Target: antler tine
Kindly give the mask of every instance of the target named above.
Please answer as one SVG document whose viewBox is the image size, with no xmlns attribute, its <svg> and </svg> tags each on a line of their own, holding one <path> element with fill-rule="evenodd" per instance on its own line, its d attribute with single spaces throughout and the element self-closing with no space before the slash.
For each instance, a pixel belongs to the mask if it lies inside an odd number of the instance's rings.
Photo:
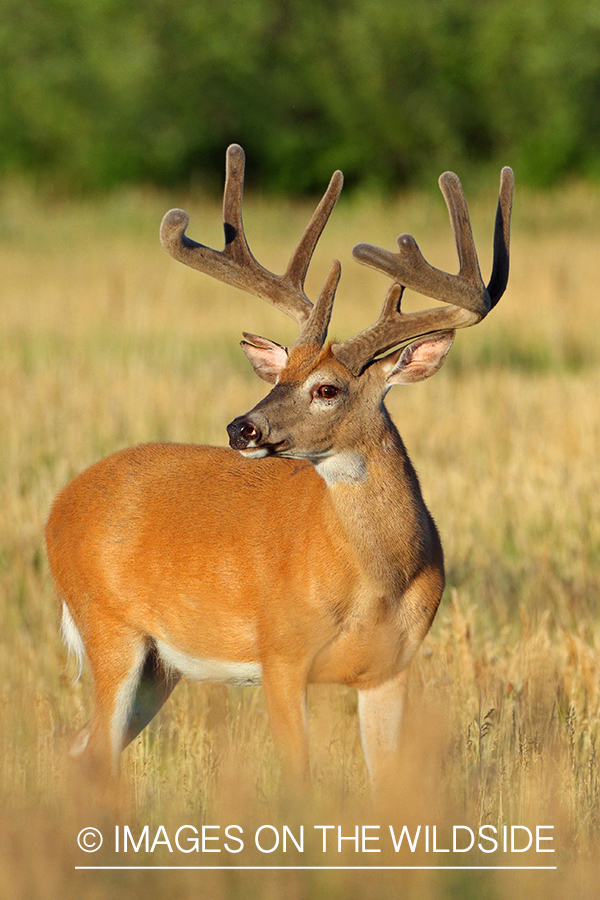
<svg viewBox="0 0 600 900">
<path fill-rule="evenodd" d="M 299 289 L 303 290 L 306 275 L 314 250 L 340 194 L 343 186 L 343 173 L 337 169 L 333 174 L 327 189 L 305 230 L 290 260 L 284 277 Z"/>
<path fill-rule="evenodd" d="M 373 325 L 351 339 L 331 347 L 334 353 L 354 374 L 359 374 L 371 359 L 405 341 L 428 334 L 470 326 L 480 321 L 499 300 L 506 287 L 508 275 L 510 213 L 512 206 L 513 180 L 512 170 L 505 168 L 502 172 L 500 194 L 495 230 L 493 273 L 487 290 L 482 281 L 466 203 L 459 179 L 451 172 L 444 173 L 438 180 L 449 211 L 459 259 L 459 273 L 455 276 L 437 269 L 425 260 L 414 238 L 406 233 L 398 238 L 398 253 L 393 253 L 370 244 L 357 244 L 351 253 L 357 261 L 378 269 L 393 278 L 399 289 L 389 291 L 379 317 Z M 400 306 L 403 291 L 405 287 L 445 302 L 449 306 L 403 314 Z"/>
<path fill-rule="evenodd" d="M 486 302 L 487 298 L 481 274 L 469 216 L 468 209 L 460 181 L 454 173 L 448 171 L 441 175 L 438 182 L 447 206 L 454 235 L 459 264 L 459 276 L 475 289 L 473 295 L 468 291 L 464 291 L 465 286 L 455 281 L 456 295 L 452 297 L 452 302 L 477 312 L 482 311 L 481 305 L 487 313 Z M 429 295 L 436 298 L 435 292 Z"/>
<path fill-rule="evenodd" d="M 242 205 L 245 168 L 245 155 L 243 150 L 237 143 L 228 147 L 226 153 L 226 173 L 223 200 L 223 225 L 225 237 L 225 245 L 223 253 L 241 265 L 247 263 L 258 265 L 249 248 L 245 235 L 242 217 Z"/>
<path fill-rule="evenodd" d="M 235 144 L 228 148 L 226 158 L 226 178 L 223 203 L 225 246 L 220 252 L 191 240 L 185 233 L 189 223 L 189 216 L 182 210 L 175 209 L 166 214 L 161 225 L 161 241 L 166 250 L 176 259 L 225 283 L 247 291 L 267 301 L 295 319 L 302 329 L 310 318 L 313 305 L 304 292 L 304 282 L 313 252 L 341 190 L 343 179 L 340 171 L 335 173 L 324 196 L 312 217 L 289 263 L 285 275 L 279 276 L 261 266 L 251 252 L 245 236 L 242 217 L 242 204 L 245 162 L 244 150 Z"/>
<path fill-rule="evenodd" d="M 343 187 L 343 173 L 337 169 L 333 174 L 327 189 L 305 230 L 289 262 L 284 278 L 298 290 L 303 292 L 305 279 L 313 253 Z M 293 346 L 307 345 L 311 344 L 320 346 L 324 344 L 332 312 L 336 291 L 341 275 L 341 266 L 338 260 L 333 260 L 328 275 L 316 301 Z"/>
<path fill-rule="evenodd" d="M 505 291 L 508 280 L 509 272 L 510 226 L 514 188 L 514 175 L 511 167 L 504 167 L 501 172 L 499 198 L 495 223 L 493 265 L 491 277 L 487 289 L 490 298 L 491 308 L 493 308 Z"/>
<path fill-rule="evenodd" d="M 298 337 L 294 342 L 292 346 L 310 345 L 323 346 L 325 341 L 332 312 L 335 295 L 341 274 L 341 266 L 338 260 L 333 260 L 325 282 L 306 322 L 302 328 Z"/>
</svg>

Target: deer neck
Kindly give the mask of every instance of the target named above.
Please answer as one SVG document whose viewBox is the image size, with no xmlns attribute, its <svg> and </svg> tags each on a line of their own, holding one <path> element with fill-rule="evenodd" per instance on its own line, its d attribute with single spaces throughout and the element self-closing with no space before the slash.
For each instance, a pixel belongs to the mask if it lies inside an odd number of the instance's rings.
<svg viewBox="0 0 600 900">
<path fill-rule="evenodd" d="M 417 476 L 399 434 L 386 414 L 375 434 L 371 431 L 369 440 L 338 452 L 316 464 L 316 470 L 326 482 L 329 496 L 340 523 L 350 541 L 362 570 L 386 595 L 401 594 L 425 560 L 435 554 L 439 541 L 433 522 L 424 504 Z"/>
</svg>

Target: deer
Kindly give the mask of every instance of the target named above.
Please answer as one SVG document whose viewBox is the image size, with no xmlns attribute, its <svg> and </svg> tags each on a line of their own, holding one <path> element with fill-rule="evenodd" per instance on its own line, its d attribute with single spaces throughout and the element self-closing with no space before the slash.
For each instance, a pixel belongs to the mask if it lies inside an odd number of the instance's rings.
<svg viewBox="0 0 600 900">
<path fill-rule="evenodd" d="M 487 288 L 482 281 L 466 202 L 458 176 L 446 171 L 439 180 L 454 233 L 459 263 L 458 274 L 445 273 L 426 262 L 413 236 L 401 234 L 395 252 L 361 242 L 352 249 L 354 259 L 391 279 L 378 319 L 365 330 L 341 342 L 326 339 L 342 265 L 335 259 L 313 304 L 303 288 L 313 253 L 342 188 L 343 173 L 335 171 L 282 276 L 267 270 L 254 258 L 245 237 L 242 214 L 245 155 L 240 145 L 227 149 L 223 212 L 225 246 L 221 252 L 188 238 L 189 216 L 179 208 L 166 213 L 161 226 L 161 244 L 175 260 L 268 302 L 297 321 L 299 334 L 289 347 L 244 331 L 241 346 L 258 376 L 273 386 L 263 400 L 228 424 L 229 448 L 158 442 L 123 449 L 90 466 L 67 485 L 53 503 L 46 527 L 47 556 L 62 609 L 62 634 L 68 649 L 90 665 L 93 685 L 93 716 L 74 738 L 71 753 L 91 760 L 94 768 L 118 773 L 120 754 L 160 710 L 180 678 L 237 685 L 262 685 L 270 730 L 288 777 L 304 784 L 309 778 L 307 685 L 329 683 L 357 689 L 361 741 L 370 781 L 381 782 L 398 752 L 409 664 L 432 625 L 445 585 L 443 550 L 435 523 L 424 502 L 417 474 L 383 400 L 392 385 L 417 383 L 433 375 L 445 361 L 457 329 L 480 323 L 505 293 L 509 271 L 509 242 L 514 178 L 511 168 L 502 169 L 495 225 L 492 271 Z M 406 288 L 443 303 L 431 309 L 403 313 L 401 303 Z"/>
</svg>

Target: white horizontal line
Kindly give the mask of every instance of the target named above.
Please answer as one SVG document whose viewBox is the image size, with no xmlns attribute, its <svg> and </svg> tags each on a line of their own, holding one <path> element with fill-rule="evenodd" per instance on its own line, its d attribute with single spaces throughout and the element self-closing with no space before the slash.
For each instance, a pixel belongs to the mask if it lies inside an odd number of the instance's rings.
<svg viewBox="0 0 600 900">
<path fill-rule="evenodd" d="M 204 870 L 339 870 L 385 871 L 410 870 L 490 870 L 556 870 L 558 866 L 493 866 L 489 865 L 479 866 L 241 866 L 170 866 L 148 865 L 146 866 L 75 866 L 75 870 Z"/>
</svg>

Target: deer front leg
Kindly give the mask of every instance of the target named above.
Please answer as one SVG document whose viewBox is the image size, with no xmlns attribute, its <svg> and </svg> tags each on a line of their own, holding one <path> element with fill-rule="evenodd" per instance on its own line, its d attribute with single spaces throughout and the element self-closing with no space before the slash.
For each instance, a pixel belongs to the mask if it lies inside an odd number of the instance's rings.
<svg viewBox="0 0 600 900">
<path fill-rule="evenodd" d="M 307 781 L 309 776 L 308 729 L 306 703 L 306 677 L 304 671 L 300 672 L 286 663 L 270 661 L 264 665 L 262 679 L 269 722 L 275 745 L 281 757 L 284 773 L 297 783 Z"/>
<path fill-rule="evenodd" d="M 407 684 L 407 670 L 403 670 L 398 676 L 377 687 L 358 691 L 358 708 L 361 739 L 365 759 L 371 782 L 376 787 L 380 786 L 393 771 L 397 759 L 401 724 Z"/>
</svg>

